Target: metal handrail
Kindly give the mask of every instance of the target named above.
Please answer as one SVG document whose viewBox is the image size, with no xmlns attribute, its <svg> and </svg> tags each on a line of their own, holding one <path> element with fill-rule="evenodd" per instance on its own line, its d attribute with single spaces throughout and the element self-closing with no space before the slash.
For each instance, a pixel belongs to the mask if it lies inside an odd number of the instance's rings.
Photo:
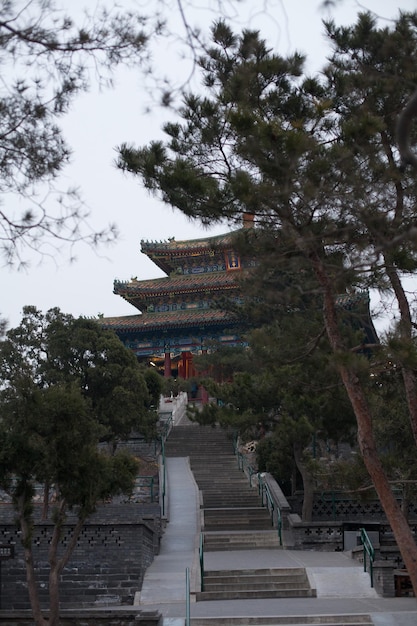
<svg viewBox="0 0 417 626">
<path fill-rule="evenodd" d="M 162 468 L 162 515 L 164 518 L 165 514 L 165 507 L 166 485 L 166 472 L 165 445 L 165 441 L 162 437 L 161 440 L 161 446 Z"/>
<path fill-rule="evenodd" d="M 188 567 L 186 569 L 186 613 L 185 626 L 190 626 L 190 571 Z"/>
<path fill-rule="evenodd" d="M 136 481 L 135 482 L 138 487 L 141 482 L 143 486 L 142 481 L 144 481 L 148 483 L 144 485 L 150 488 L 150 500 L 152 504 L 154 501 L 154 476 L 140 476 L 140 475 L 136 477 Z"/>
<path fill-rule="evenodd" d="M 367 569 L 367 560 L 366 555 L 370 556 L 369 557 L 370 569 L 370 576 L 371 586 L 373 589 L 373 565 L 375 558 L 375 550 L 369 537 L 365 529 L 361 527 L 360 534 L 361 542 L 363 546 L 364 570 L 366 573 Z"/>
<path fill-rule="evenodd" d="M 200 570 L 201 588 L 202 593 L 204 590 L 204 536 L 202 532 L 200 535 L 199 554 Z"/>
<path fill-rule="evenodd" d="M 166 468 L 165 447 L 165 443 L 168 436 L 173 426 L 173 419 L 171 415 L 166 421 L 163 426 L 160 433 L 158 438 L 160 442 L 161 446 L 162 468 L 162 487 L 161 491 L 162 503 L 162 516 L 165 516 L 165 508 L 166 486 Z"/>
<path fill-rule="evenodd" d="M 245 471 L 245 467 L 247 469 L 250 487 L 252 487 L 252 477 L 258 472 L 252 467 L 254 466 L 250 465 L 245 457 L 241 452 L 237 451 L 236 451 L 235 455 L 236 454 L 238 465 L 239 470 L 244 471 Z"/>
<path fill-rule="evenodd" d="M 165 441 L 167 438 L 173 426 L 173 420 L 172 413 L 166 421 L 165 421 L 163 426 L 161 429 L 160 433 L 160 437 Z"/>
<path fill-rule="evenodd" d="M 258 487 L 259 493 L 261 497 L 262 506 L 266 506 L 266 508 L 270 511 L 271 515 L 271 521 L 274 526 L 274 512 L 276 512 L 277 524 L 277 528 L 280 546 L 284 545 L 283 544 L 282 535 L 282 516 L 280 508 L 275 502 L 270 489 L 269 485 L 263 480 L 262 475 L 258 472 Z"/>
</svg>

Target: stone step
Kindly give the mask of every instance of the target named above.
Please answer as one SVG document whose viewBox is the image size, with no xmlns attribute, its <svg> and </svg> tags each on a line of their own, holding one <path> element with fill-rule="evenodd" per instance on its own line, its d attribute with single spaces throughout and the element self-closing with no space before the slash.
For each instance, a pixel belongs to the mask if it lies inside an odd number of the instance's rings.
<svg viewBox="0 0 417 626">
<path fill-rule="evenodd" d="M 277 577 L 281 577 L 291 575 L 298 575 L 296 576 L 304 575 L 307 580 L 306 570 L 302 567 L 284 567 L 280 568 L 258 568 L 248 569 L 212 570 L 205 571 L 205 576 L 214 577 L 228 577 L 228 578 L 244 576 L 251 577 L 259 575 L 260 576 L 271 576 L 276 575 Z"/>
<path fill-rule="evenodd" d="M 190 464 L 192 471 L 203 480 L 209 478 L 213 471 L 219 476 L 222 476 L 224 473 L 224 478 L 233 479 L 241 478 L 245 476 L 244 472 L 237 467 L 233 463 L 229 465 L 224 464 L 224 465 L 220 462 L 216 464 L 212 465 L 208 464 L 203 468 L 195 467 L 191 456 Z"/>
<path fill-rule="evenodd" d="M 256 590 L 272 590 L 270 589 L 283 590 L 297 588 L 308 588 L 309 584 L 305 584 L 305 580 L 295 575 L 293 576 L 288 575 L 284 581 L 272 576 L 266 577 L 255 577 L 255 581 L 251 579 L 254 577 L 245 576 L 239 577 L 239 581 L 231 584 L 226 577 L 220 578 L 218 582 L 213 582 L 210 578 L 205 576 L 204 581 L 204 591 L 221 592 L 227 588 L 227 591 Z"/>
<path fill-rule="evenodd" d="M 372 625 L 373 622 L 369 614 L 349 614 L 341 615 L 321 615 L 281 616 L 247 617 L 204 617 L 191 619 L 191 626 L 357 626 Z"/>
<path fill-rule="evenodd" d="M 247 507 L 251 508 L 255 506 L 259 506 L 258 500 L 253 500 L 250 498 L 241 498 L 234 500 L 225 500 L 222 502 L 216 500 L 212 502 L 208 501 L 203 495 L 202 502 L 202 508 L 207 509 L 215 509 L 222 508 L 222 506 L 228 506 L 228 508 L 242 508 Z"/>
<path fill-rule="evenodd" d="M 198 446 L 189 446 L 175 443 L 165 444 L 165 455 L 168 456 L 195 457 L 203 455 L 207 455 L 218 456 L 220 460 L 222 456 L 226 457 L 233 454 L 233 450 L 227 448 L 221 449 L 217 446 L 210 447 L 205 444 Z"/>
<path fill-rule="evenodd" d="M 241 530 L 267 530 L 271 529 L 272 524 L 269 512 L 265 508 L 259 507 L 248 507 L 238 508 L 229 507 L 225 508 L 204 508 L 204 531 L 229 531 L 233 532 Z"/>
<path fill-rule="evenodd" d="M 245 482 L 249 487 L 249 481 L 246 475 L 241 471 L 237 469 L 233 468 L 229 468 L 221 466 L 211 467 L 210 466 L 203 471 L 196 470 L 191 462 L 191 469 L 196 478 L 202 482 L 205 481 L 209 485 L 214 486 L 210 482 L 210 478 L 212 478 L 214 472 L 220 481 L 234 482 L 232 481 Z"/>
<path fill-rule="evenodd" d="M 243 480 L 227 481 L 222 482 L 222 486 L 217 488 L 210 484 L 205 485 L 196 480 L 200 490 L 201 491 L 208 496 L 219 497 L 219 498 L 227 496 L 239 495 L 239 494 L 255 496 L 259 497 L 257 490 L 249 486 L 247 481 Z"/>
<path fill-rule="evenodd" d="M 211 465 L 207 464 L 204 468 L 195 467 L 191 458 L 191 468 L 195 473 L 203 478 L 208 477 L 213 470 L 218 474 L 222 473 L 223 468 L 228 471 L 227 477 L 231 476 L 233 478 L 245 476 L 242 470 L 235 466 L 235 464 L 233 463 L 229 465 L 224 465 L 220 463 Z"/>
<path fill-rule="evenodd" d="M 282 598 L 298 598 L 315 597 L 313 591 L 309 588 L 299 588 L 297 587 L 293 589 L 280 590 L 275 589 L 267 590 L 254 590 L 228 591 L 224 590 L 220 592 L 196 592 L 196 602 L 205 601 L 215 601 L 232 600 L 255 599 Z"/>
<path fill-rule="evenodd" d="M 243 531 L 230 533 L 212 532 L 204 532 L 204 552 L 241 550 L 264 549 L 281 549 L 277 530 L 259 530 L 247 532 Z"/>
<path fill-rule="evenodd" d="M 304 568 L 284 568 L 280 569 L 227 570 L 208 571 L 204 573 L 204 591 L 196 593 L 196 601 L 230 600 L 243 599 L 316 597 L 316 590 L 311 588 L 306 572 Z"/>
<path fill-rule="evenodd" d="M 178 433 L 176 428 L 171 431 L 171 432 L 166 441 L 166 445 L 179 444 L 191 447 L 200 445 L 203 443 L 212 446 L 216 445 L 220 448 L 226 448 L 233 449 L 233 442 L 224 437 L 224 435 L 219 431 L 210 434 L 204 433 L 197 436 L 193 434 L 189 435 L 186 433 Z"/>
<path fill-rule="evenodd" d="M 257 506 L 255 507 L 245 507 L 241 509 L 232 507 L 220 508 L 222 507 L 213 508 L 209 508 L 205 513 L 206 519 L 214 520 L 221 516 L 226 516 L 230 518 L 238 519 L 243 516 L 248 519 L 269 518 L 269 514 L 266 509 L 262 507 Z"/>
<path fill-rule="evenodd" d="M 204 531 L 209 532 L 215 530 L 229 531 L 232 532 L 238 530 L 250 530 L 254 531 L 261 530 L 267 530 L 272 527 L 270 519 L 246 519 L 248 518 L 232 519 L 227 517 L 215 520 L 207 520 L 204 516 Z"/>
<path fill-rule="evenodd" d="M 242 492 L 244 493 L 230 491 L 232 492 L 225 494 L 224 492 L 220 493 L 208 492 L 205 490 L 201 490 L 203 494 L 204 500 L 206 502 L 219 501 L 223 500 L 226 502 L 228 502 L 241 499 L 248 500 L 255 502 L 261 502 L 261 499 L 257 492 Z"/>
<path fill-rule="evenodd" d="M 226 482 L 219 488 L 214 487 L 213 484 L 205 487 L 201 485 L 199 487 L 200 491 L 202 491 L 206 497 L 211 498 L 216 497 L 220 499 L 222 498 L 237 497 L 240 495 L 247 497 L 255 498 L 261 500 L 257 489 L 249 486 L 247 481 L 235 481 L 233 482 Z M 234 488 L 237 487 L 239 491 Z"/>
<path fill-rule="evenodd" d="M 241 490 L 245 493 L 257 494 L 258 492 L 256 486 L 250 486 L 249 482 L 244 474 L 235 477 L 221 473 L 217 473 L 217 471 L 213 469 L 212 474 L 206 477 L 202 477 L 193 472 L 196 482 L 199 486 L 200 490 L 215 495 L 221 496 L 225 491 L 232 492 L 237 488 Z M 217 485 L 213 480 L 217 481 Z"/>
<path fill-rule="evenodd" d="M 245 474 L 237 467 L 233 464 L 227 465 L 219 462 L 214 465 L 210 465 L 209 463 L 202 469 L 195 467 L 192 458 L 190 464 L 193 474 L 202 481 L 206 481 L 210 486 L 210 477 L 212 480 L 213 471 L 225 481 L 243 480 L 247 483 L 249 482 Z"/>
</svg>

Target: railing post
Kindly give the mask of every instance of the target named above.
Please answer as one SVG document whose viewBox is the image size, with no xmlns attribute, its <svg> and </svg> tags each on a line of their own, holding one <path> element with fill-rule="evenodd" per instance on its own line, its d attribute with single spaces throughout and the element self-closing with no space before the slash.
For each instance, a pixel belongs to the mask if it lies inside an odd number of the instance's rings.
<svg viewBox="0 0 417 626">
<path fill-rule="evenodd" d="M 186 569 L 186 620 L 185 624 L 186 626 L 190 626 L 190 572 L 188 566 Z"/>
<path fill-rule="evenodd" d="M 201 588 L 202 593 L 204 590 L 204 536 L 201 532 L 200 537 L 199 555 L 200 563 L 200 570 Z"/>
<path fill-rule="evenodd" d="M 163 473 L 162 498 L 162 515 L 164 518 L 165 514 L 165 506 L 166 484 L 166 472 L 165 453 L 165 449 L 164 440 L 162 436 L 161 441 L 161 452 L 163 469 Z"/>
<path fill-rule="evenodd" d="M 280 508 L 278 503 L 275 502 L 273 498 L 268 484 L 264 482 L 263 478 L 261 473 L 258 473 L 258 492 L 261 497 L 261 501 L 262 505 L 267 507 L 271 514 L 271 521 L 274 526 L 274 512 L 276 509 L 277 521 L 277 529 L 279 540 L 280 546 L 284 545 L 283 544 L 282 535 L 282 517 Z"/>
<path fill-rule="evenodd" d="M 366 554 L 367 556 L 366 548 L 364 544 L 365 543 L 362 543 L 363 547 L 363 556 L 364 568 L 364 572 L 368 571 L 367 570 L 367 559 Z"/>
<path fill-rule="evenodd" d="M 364 567 L 364 571 L 367 572 L 367 560 L 366 555 L 370 556 L 369 557 L 370 569 L 370 579 L 372 589 L 373 587 L 373 564 L 375 555 L 375 551 L 373 546 L 365 529 L 361 527 L 360 532 L 361 541 L 363 546 Z"/>
<path fill-rule="evenodd" d="M 261 501 L 263 507 L 265 505 L 264 500 L 265 489 L 265 485 L 262 478 L 260 479 L 261 481 Z"/>
</svg>

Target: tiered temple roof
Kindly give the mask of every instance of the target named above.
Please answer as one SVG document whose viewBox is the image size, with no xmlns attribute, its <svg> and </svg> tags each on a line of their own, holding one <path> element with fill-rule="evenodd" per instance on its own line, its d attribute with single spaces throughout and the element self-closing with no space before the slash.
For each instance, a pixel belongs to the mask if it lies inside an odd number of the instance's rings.
<svg viewBox="0 0 417 626">
<path fill-rule="evenodd" d="M 202 352 L 210 342 L 218 342 L 228 345 L 242 345 L 243 328 L 240 320 L 230 311 L 220 308 L 219 300 L 239 301 L 241 294 L 239 280 L 243 269 L 253 265 L 253 261 L 240 258 L 233 248 L 233 238 L 240 231 L 236 231 L 217 236 L 199 239 L 177 241 L 173 238 L 163 242 L 141 241 L 141 249 L 167 276 L 160 278 L 144 280 L 114 281 L 114 293 L 122 297 L 140 312 L 130 316 L 102 318 L 101 323 L 104 327 L 115 330 L 124 343 L 140 357 L 155 355 L 159 357 L 169 354 L 174 357 L 180 354 Z M 378 340 L 369 313 L 369 293 L 363 292 L 338 296 L 337 305 L 349 312 L 353 310 L 352 325 L 361 327 L 365 333 L 367 344 Z"/>
<path fill-rule="evenodd" d="M 117 330 L 147 330 L 189 327 L 215 326 L 216 325 L 224 326 L 225 322 L 229 322 L 233 319 L 228 312 L 217 309 L 211 310 L 198 310 L 180 311 L 161 313 L 156 315 L 146 313 L 139 315 L 116 317 L 108 317 L 102 320 L 103 326 Z"/>
<path fill-rule="evenodd" d="M 241 261 L 232 248 L 233 232 L 218 236 L 192 240 L 177 241 L 173 238 L 163 242 L 141 241 L 141 250 L 161 269 L 169 275 L 165 277 L 145 280 L 114 281 L 114 293 L 121 296 L 138 310 L 141 314 L 119 317 L 108 317 L 101 320 L 102 326 L 115 330 L 122 340 L 140 356 L 155 354 L 160 356 L 168 350 L 175 354 L 186 351 L 199 351 L 207 342 L 218 341 L 232 345 L 241 343 L 237 319 L 231 312 L 220 309 L 216 303 L 218 298 L 238 299 L 239 295 L 238 276 L 242 267 Z"/>
</svg>

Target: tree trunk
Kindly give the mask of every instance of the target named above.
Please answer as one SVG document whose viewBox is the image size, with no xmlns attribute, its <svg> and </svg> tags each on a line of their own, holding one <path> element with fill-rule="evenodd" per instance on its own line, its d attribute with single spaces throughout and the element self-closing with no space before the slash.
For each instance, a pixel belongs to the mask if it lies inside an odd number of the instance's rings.
<svg viewBox="0 0 417 626">
<path fill-rule="evenodd" d="M 59 613 L 60 613 L 59 590 L 59 574 L 57 564 L 51 567 L 49 575 L 49 617 L 48 626 L 59 626 L 60 622 L 60 618 Z"/>
<path fill-rule="evenodd" d="M 365 465 L 373 483 L 394 535 L 405 565 L 408 572 L 415 596 L 417 597 L 417 546 L 410 528 L 397 502 L 379 458 L 374 438 L 372 424 L 372 417 L 363 388 L 353 368 L 348 365 L 341 363 L 338 368 L 356 417 L 358 429 L 358 441 Z M 343 349 L 342 338 L 338 327 L 336 309 L 330 279 L 319 256 L 313 253 L 310 258 L 317 277 L 323 289 L 324 301 L 324 319 L 330 344 L 335 354 L 341 353 Z"/>
<path fill-rule="evenodd" d="M 403 487 L 402 491 L 401 508 L 402 511 L 404 516 L 407 520 L 408 522 L 409 514 L 410 503 L 409 492 L 410 490 L 408 485 L 404 484 Z"/>
<path fill-rule="evenodd" d="M 36 584 L 36 580 L 33 561 L 32 545 L 31 530 L 29 522 L 25 516 L 26 502 L 23 494 L 18 498 L 17 505 L 20 526 L 22 533 L 22 543 L 24 547 L 24 556 L 26 572 L 26 576 L 28 587 L 28 591 L 32 614 L 35 626 L 48 626 L 48 622 L 43 617 L 39 600 L 38 591 Z"/>
<path fill-rule="evenodd" d="M 411 342 L 413 338 L 412 318 L 408 300 L 399 276 L 397 271 L 389 262 L 385 256 L 384 258 L 386 265 L 386 271 L 398 303 L 401 318 L 400 325 L 400 337 Z M 405 391 L 409 414 L 409 418 L 416 446 L 417 446 L 417 380 L 414 371 L 408 367 L 406 363 L 401 363 L 401 368 Z"/>
<path fill-rule="evenodd" d="M 77 542 L 79 536 L 85 521 L 85 517 L 81 516 L 78 520 L 75 526 L 70 540 L 61 558 L 58 558 L 58 548 L 61 535 L 62 526 L 66 517 L 66 504 L 65 500 L 61 500 L 58 509 L 57 516 L 53 533 L 49 550 L 49 562 L 50 566 L 49 581 L 49 605 L 50 610 L 49 617 L 48 626 L 59 626 L 60 622 L 60 604 L 59 585 L 61 573 L 68 562 Z"/>
<path fill-rule="evenodd" d="M 49 503 L 50 487 L 49 482 L 47 479 L 44 484 L 43 506 L 42 513 L 42 520 L 46 520 L 48 518 L 49 508 Z"/>
<path fill-rule="evenodd" d="M 308 522 L 312 521 L 314 495 L 314 480 L 312 475 L 307 466 L 303 460 L 303 447 L 296 443 L 293 445 L 294 459 L 303 481 L 303 494 L 302 517 L 302 521 Z"/>
</svg>

